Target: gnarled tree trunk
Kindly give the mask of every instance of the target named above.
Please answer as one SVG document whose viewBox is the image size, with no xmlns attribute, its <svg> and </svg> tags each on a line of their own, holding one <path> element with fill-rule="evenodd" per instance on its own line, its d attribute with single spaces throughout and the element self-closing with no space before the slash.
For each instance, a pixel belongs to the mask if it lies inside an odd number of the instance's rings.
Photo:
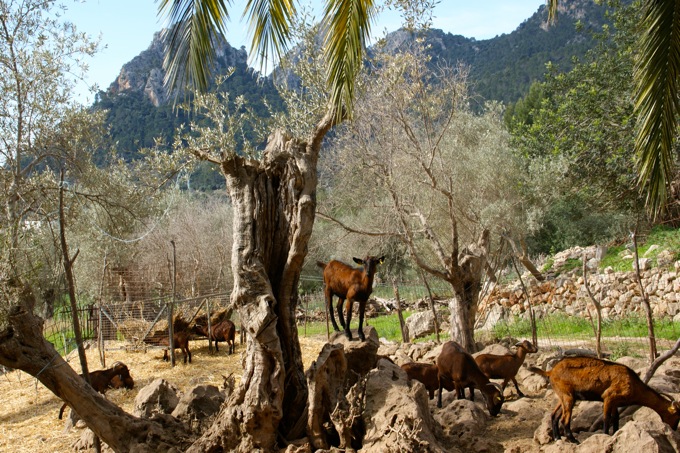
<svg viewBox="0 0 680 453">
<path fill-rule="evenodd" d="M 233 155 L 221 162 L 234 212 L 232 263 L 234 282 L 231 303 L 239 312 L 246 338 L 246 363 L 240 387 L 232 396 L 210 430 L 192 446 L 191 451 L 251 451 L 255 449 L 272 450 L 278 437 L 293 439 L 302 436 L 306 425 L 305 410 L 308 394 L 294 314 L 298 303 L 297 286 L 313 225 L 316 207 L 317 161 L 322 139 L 333 123 L 333 117 L 329 114 L 318 124 L 307 143 L 297 140 L 279 131 L 271 134 L 263 159 L 257 161 Z"/>
<path fill-rule="evenodd" d="M 459 343 L 469 352 L 475 352 L 476 348 L 474 340 L 474 327 L 479 295 L 485 270 L 486 261 L 489 251 L 489 231 L 484 229 L 477 243 L 470 246 L 459 256 L 458 265 L 448 274 L 452 277 L 448 280 L 452 287 L 454 294 L 449 305 L 452 318 L 450 325 L 451 338 Z"/>
</svg>

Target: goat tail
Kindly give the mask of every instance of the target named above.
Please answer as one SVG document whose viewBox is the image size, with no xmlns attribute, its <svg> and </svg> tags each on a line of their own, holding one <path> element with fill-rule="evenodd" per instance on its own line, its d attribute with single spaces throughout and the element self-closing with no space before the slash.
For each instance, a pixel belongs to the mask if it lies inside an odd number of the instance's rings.
<svg viewBox="0 0 680 453">
<path fill-rule="evenodd" d="M 547 372 L 543 370 L 540 368 L 532 366 L 533 367 L 528 367 L 528 371 L 532 372 L 533 373 L 538 374 L 546 378 L 550 378 L 550 372 Z"/>
<path fill-rule="evenodd" d="M 63 416 L 63 413 L 68 404 L 64 403 L 60 409 L 58 419 L 61 420 Z"/>
<path fill-rule="evenodd" d="M 316 261 L 317 266 L 318 266 L 323 269 L 326 267 L 326 263 L 320 261 Z"/>
</svg>

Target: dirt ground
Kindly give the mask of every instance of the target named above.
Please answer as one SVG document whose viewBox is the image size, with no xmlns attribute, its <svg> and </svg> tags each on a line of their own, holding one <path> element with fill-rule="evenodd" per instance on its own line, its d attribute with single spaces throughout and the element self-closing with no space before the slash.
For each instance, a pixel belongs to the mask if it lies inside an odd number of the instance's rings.
<svg viewBox="0 0 680 453">
<path fill-rule="evenodd" d="M 0 377 L 0 397 L 4 403 L 0 405 L 0 452 L 22 453 L 27 452 L 71 452 L 73 443 L 79 439 L 81 433 L 79 429 L 64 430 L 64 420 L 58 420 L 58 412 L 62 402 L 35 379 L 23 372 L 15 371 Z M 223 377 L 233 373 L 238 379 L 242 371 L 241 358 L 245 346 L 237 344 L 236 353 L 228 357 L 225 347 L 217 354 L 209 354 L 207 341 L 194 341 L 192 345 L 193 363 L 188 365 L 181 364 L 181 353 L 178 364 L 174 369 L 161 360 L 163 353 L 162 349 L 152 349 L 145 351 L 126 351 L 122 349 L 106 351 L 106 362 L 108 366 L 119 360 L 127 364 L 135 381 L 135 390 L 108 390 L 107 397 L 128 412 L 132 412 L 135 397 L 139 389 L 158 378 L 164 378 L 184 390 L 196 384 L 212 384 L 220 387 L 223 383 Z M 539 452 L 538 446 L 532 439 L 544 413 L 550 409 L 551 402 L 546 401 L 542 396 L 525 392 L 528 396 L 514 403 L 516 396 L 509 397 L 500 416 L 489 421 L 483 437 L 504 447 L 497 451 L 520 452 Z M 313 338 L 300 337 L 304 363 L 307 368 L 316 358 L 325 341 L 325 337 Z M 98 351 L 91 347 L 87 352 L 91 370 L 100 369 Z M 71 354 L 68 362 L 78 370 L 77 354 Z M 445 409 L 436 409 L 436 399 L 430 402 L 432 411 Z M 70 408 L 65 411 L 65 419 Z"/>
</svg>

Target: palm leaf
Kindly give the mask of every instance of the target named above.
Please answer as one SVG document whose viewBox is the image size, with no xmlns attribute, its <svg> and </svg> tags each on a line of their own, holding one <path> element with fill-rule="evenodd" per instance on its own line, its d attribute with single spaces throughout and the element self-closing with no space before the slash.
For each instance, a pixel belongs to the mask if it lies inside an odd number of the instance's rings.
<svg viewBox="0 0 680 453">
<path fill-rule="evenodd" d="M 252 36 L 251 47 L 257 56 L 257 60 L 266 66 L 274 58 L 278 59 L 287 49 L 287 44 L 290 37 L 290 25 L 295 14 L 295 7 L 292 0 L 248 0 L 243 16 L 248 18 L 249 26 L 249 32 Z"/>
<path fill-rule="evenodd" d="M 159 13 L 167 12 L 170 24 L 167 34 L 165 58 L 163 64 L 166 72 L 165 83 L 170 90 L 181 87 L 192 87 L 204 91 L 208 87 L 211 65 L 215 55 L 214 44 L 217 39 L 222 39 L 225 31 L 225 23 L 229 16 L 227 5 L 231 4 L 231 0 L 174 0 L 160 0 Z"/>
<path fill-rule="evenodd" d="M 635 108 L 638 120 L 638 128 L 635 145 L 638 157 L 639 185 L 647 190 L 646 202 L 653 214 L 658 215 L 667 202 L 667 188 L 673 177 L 673 141 L 678 128 L 677 122 L 680 105 L 678 101 L 678 76 L 680 76 L 680 0 L 647 0 L 644 6 L 642 25 L 643 33 L 639 55 L 635 71 L 635 78 L 637 86 Z"/>
<path fill-rule="evenodd" d="M 324 44 L 324 51 L 328 66 L 327 80 L 331 93 L 331 103 L 335 111 L 336 117 L 340 117 L 345 107 L 349 109 L 353 103 L 354 95 L 354 82 L 357 74 L 361 67 L 365 46 L 370 34 L 370 26 L 376 14 L 376 6 L 373 0 L 327 0 L 323 21 L 326 32 Z"/>
</svg>

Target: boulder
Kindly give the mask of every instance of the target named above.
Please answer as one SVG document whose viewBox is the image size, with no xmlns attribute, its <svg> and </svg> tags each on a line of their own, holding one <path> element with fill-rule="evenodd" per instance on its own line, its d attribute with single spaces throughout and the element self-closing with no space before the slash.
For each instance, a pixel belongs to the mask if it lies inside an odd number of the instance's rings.
<svg viewBox="0 0 680 453">
<path fill-rule="evenodd" d="M 330 445 L 329 436 L 339 436 L 331 422 L 331 413 L 335 408 L 338 401 L 342 397 L 347 371 L 347 362 L 343 346 L 339 344 L 333 344 L 327 343 L 323 348 L 318 357 L 310 366 L 305 373 L 309 388 L 308 399 L 309 407 L 307 425 L 307 431 L 311 445 L 316 449 L 327 449 Z"/>
<path fill-rule="evenodd" d="M 171 415 L 186 423 L 192 425 L 192 428 L 202 431 L 210 425 L 213 416 L 218 413 L 222 404 L 225 400 L 225 396 L 215 385 L 196 385 L 184 394 L 180 399 Z"/>
<path fill-rule="evenodd" d="M 465 399 L 461 400 L 456 399 L 445 405 L 440 409 L 435 412 L 435 418 L 442 427 L 444 434 L 452 438 L 456 439 L 456 443 L 466 451 L 484 452 L 503 451 L 503 446 L 487 438 L 485 434 L 487 427 L 487 423 L 490 418 L 483 403 L 470 401 Z M 452 397 L 455 392 L 449 392 Z"/>
<path fill-rule="evenodd" d="M 435 317 L 431 310 L 425 310 L 427 311 L 418 312 L 411 314 L 405 321 L 411 339 L 420 338 L 431 334 L 435 332 Z"/>
<path fill-rule="evenodd" d="M 135 399 L 133 415 L 144 418 L 150 418 L 155 414 L 171 414 L 179 402 L 179 390 L 174 385 L 163 379 L 157 379 L 141 389 Z"/>
<path fill-rule="evenodd" d="M 363 376 L 375 367 L 378 357 L 377 353 L 379 346 L 379 341 L 376 329 L 371 326 L 364 327 L 365 341 L 361 341 L 355 336 L 353 340 L 348 340 L 343 332 L 336 332 L 330 336 L 330 344 L 342 345 L 347 363 L 347 375 L 349 382 L 347 387 L 351 387 L 357 380 L 359 376 Z"/>
<path fill-rule="evenodd" d="M 457 452 L 457 449 L 444 448 L 437 439 L 434 432 L 441 429 L 433 418 L 429 410 L 427 393 L 423 385 L 410 385 L 406 373 L 396 365 L 386 360 L 380 360 L 376 369 L 370 371 L 366 376 L 364 408 L 361 415 L 365 430 L 362 451 L 407 451 L 430 452 Z"/>
</svg>

